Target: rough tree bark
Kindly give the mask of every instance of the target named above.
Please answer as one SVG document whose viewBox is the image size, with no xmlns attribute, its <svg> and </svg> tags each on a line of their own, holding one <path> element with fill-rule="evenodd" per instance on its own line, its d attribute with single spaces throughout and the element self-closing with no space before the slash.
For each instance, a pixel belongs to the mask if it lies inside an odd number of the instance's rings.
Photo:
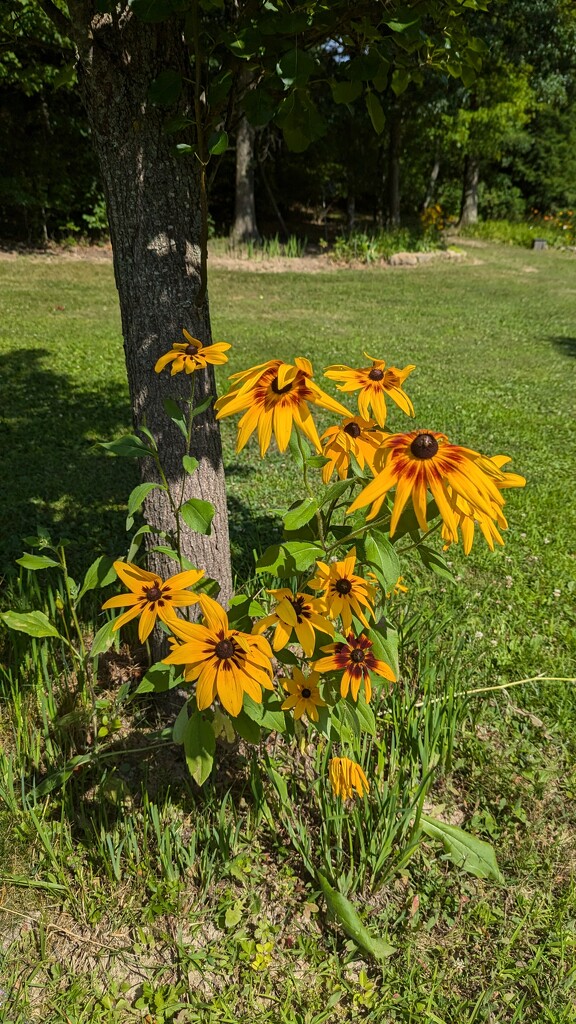
<svg viewBox="0 0 576 1024">
<path fill-rule="evenodd" d="M 479 161 L 477 157 L 470 155 L 466 155 L 464 163 L 463 182 L 463 186 L 460 216 L 458 223 L 458 227 L 466 226 L 477 223 L 478 219 L 478 205 Z"/>
<path fill-rule="evenodd" d="M 199 161 L 175 156 L 172 138 L 162 130 L 166 112 L 148 102 L 150 84 L 166 67 L 177 68 L 190 80 L 189 58 L 177 20 L 150 25 L 137 20 L 128 7 L 111 14 L 97 14 L 95 0 L 69 0 L 71 23 L 67 32 L 77 46 L 79 82 L 101 168 L 107 201 L 116 283 L 119 295 L 130 394 L 135 427 L 146 424 L 159 443 L 167 478 L 178 497 L 182 488 L 185 499 L 194 496 L 213 502 L 216 508 L 211 538 L 185 531 L 182 553 L 221 584 L 220 600 L 225 605 L 232 594 L 226 499 L 219 430 L 211 410 L 194 420 L 193 451 L 200 464 L 194 476 L 183 475 L 182 462 L 184 439 L 163 411 L 163 397 L 187 398 L 191 379 L 182 373 L 173 378 L 153 372 L 157 358 L 182 337 L 183 326 L 206 345 L 212 340 L 207 297 L 201 298 L 201 217 Z M 146 500 L 146 518 L 155 530 L 171 529 L 175 526 L 164 492 L 155 489 Z M 213 372 L 200 371 L 194 374 L 196 402 L 214 392 Z M 164 554 L 150 553 L 150 568 L 166 577 L 177 569 Z M 182 98 L 182 113 L 190 113 L 192 96 Z M 144 479 L 151 479 L 151 466 L 144 466 Z"/>
<path fill-rule="evenodd" d="M 250 241 L 259 242 L 261 237 L 257 226 L 255 200 L 255 182 L 254 178 L 255 162 L 255 129 L 242 114 L 238 123 L 236 139 L 235 209 L 235 213 L 231 236 L 234 243 L 244 243 Z M 249 72 L 243 71 L 240 78 L 240 89 L 249 88 L 251 79 Z"/>
<path fill-rule="evenodd" d="M 400 168 L 401 146 L 401 112 L 395 103 L 391 111 L 389 125 L 388 162 L 386 183 L 387 189 L 387 226 L 393 228 L 400 226 Z"/>
</svg>

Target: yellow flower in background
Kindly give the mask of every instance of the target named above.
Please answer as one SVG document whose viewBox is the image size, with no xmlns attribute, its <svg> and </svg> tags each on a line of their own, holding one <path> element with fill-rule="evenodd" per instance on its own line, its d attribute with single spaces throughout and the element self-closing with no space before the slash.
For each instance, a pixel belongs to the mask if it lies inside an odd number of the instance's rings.
<svg viewBox="0 0 576 1024">
<path fill-rule="evenodd" d="M 185 666 L 184 676 L 187 682 L 197 681 L 196 698 L 198 709 L 203 710 L 210 706 L 218 696 L 222 705 L 231 716 L 237 717 L 242 709 L 244 692 L 258 703 L 262 703 L 262 688 L 272 690 L 272 650 L 264 637 L 243 633 L 229 627 L 227 615 L 218 603 L 210 599 L 203 605 L 204 624 L 190 623 L 180 619 L 170 622 L 170 628 L 183 643 L 171 638 L 172 650 L 163 663 Z"/>
<path fill-rule="evenodd" d="M 386 598 L 389 599 L 392 597 L 395 597 L 402 593 L 407 593 L 409 588 L 403 583 L 405 577 L 399 576 L 391 591 L 386 593 Z"/>
<path fill-rule="evenodd" d="M 326 368 L 323 375 L 330 379 L 343 382 L 337 385 L 340 391 L 349 392 L 359 390 L 358 405 L 360 415 L 366 420 L 370 418 L 370 406 L 377 422 L 382 428 L 385 424 L 387 415 L 385 395 L 389 396 L 407 415 L 414 416 L 414 409 L 410 399 L 403 390 L 403 384 L 410 373 L 415 369 L 415 365 L 409 365 L 402 369 L 392 366 L 387 369 L 385 361 L 374 358 L 365 352 L 366 358 L 372 361 L 373 365 L 356 370 L 339 363 Z"/>
<path fill-rule="evenodd" d="M 282 710 L 294 709 L 294 717 L 297 721 L 305 712 L 310 721 L 318 721 L 319 718 L 317 708 L 326 706 L 325 702 L 321 699 L 318 688 L 319 674 L 315 672 L 311 672 L 308 677 L 304 676 L 300 669 L 294 667 L 292 678 L 283 680 L 283 686 L 289 695 L 282 704 Z"/>
<path fill-rule="evenodd" d="M 352 612 L 368 628 L 369 623 L 362 609 L 363 605 L 373 618 L 374 612 L 373 606 L 376 596 L 376 588 L 354 573 L 356 551 L 354 547 L 343 560 L 327 564 L 318 560 L 316 576 L 307 584 L 312 590 L 322 591 L 321 601 L 330 618 L 334 619 L 341 615 L 344 632 L 348 632 L 352 625 Z"/>
<path fill-rule="evenodd" d="M 102 609 L 125 607 L 130 609 L 116 619 L 113 626 L 114 632 L 139 615 L 138 635 L 141 642 L 145 641 L 154 627 L 157 617 L 170 626 L 177 617 L 174 608 L 192 605 L 201 601 L 200 595 L 192 594 L 186 589 L 199 581 L 205 575 L 202 570 L 190 570 L 182 572 L 164 581 L 156 574 L 147 571 L 129 562 L 115 561 L 114 568 L 118 576 L 129 589 L 131 593 L 114 596 L 103 604 Z"/>
<path fill-rule="evenodd" d="M 369 792 L 369 783 L 363 770 L 359 764 L 346 757 L 333 757 L 329 763 L 329 777 L 333 793 L 344 801 L 354 798 L 355 794 L 362 797 Z"/>
<path fill-rule="evenodd" d="M 362 633 L 356 637 L 353 633 L 349 633 L 345 642 L 336 642 L 321 649 L 327 656 L 314 662 L 313 669 L 323 674 L 343 670 L 340 690 L 342 698 L 346 698 L 350 689 L 353 700 L 357 700 L 361 682 L 363 681 L 366 701 L 370 701 L 372 693 L 370 673 L 373 672 L 391 682 L 396 682 L 396 676 L 388 664 L 376 658 L 372 651 L 372 641 Z"/>
<path fill-rule="evenodd" d="M 171 375 L 184 371 L 189 374 L 197 370 L 206 368 L 207 364 L 220 365 L 227 362 L 228 358 L 224 353 L 232 346 L 228 343 L 220 342 L 205 346 L 199 340 L 192 337 L 187 330 L 183 329 L 186 342 L 176 342 L 169 351 L 159 358 L 155 365 L 155 372 L 160 373 L 166 365 L 172 362 Z"/>
<path fill-rule="evenodd" d="M 349 417 L 342 420 L 339 426 L 334 426 L 327 429 L 320 438 L 322 445 L 322 453 L 329 461 L 322 469 L 322 478 L 327 485 L 335 469 L 340 479 L 345 479 L 350 462 L 350 456 L 353 455 L 362 471 L 367 464 L 374 473 L 374 461 L 376 453 L 386 435 L 376 428 L 376 422 L 372 419 L 365 420 L 360 417 Z"/>
<path fill-rule="evenodd" d="M 316 631 L 333 636 L 335 627 L 320 613 L 323 609 L 320 602 L 309 595 L 292 591 L 288 587 L 267 591 L 278 601 L 272 613 L 262 619 L 253 626 L 253 633 L 262 634 L 268 627 L 275 626 L 275 630 L 272 647 L 276 651 L 283 649 L 291 640 L 294 633 L 306 656 L 311 657 L 316 643 Z"/>
<path fill-rule="evenodd" d="M 306 358 L 296 358 L 294 365 L 277 360 L 272 360 L 231 376 L 230 380 L 234 382 L 232 389 L 216 401 L 217 420 L 244 411 L 238 426 L 237 452 L 243 448 L 254 431 L 257 430 L 261 457 L 267 452 L 273 432 L 280 452 L 284 451 L 288 445 L 294 424 L 304 433 L 320 453 L 321 447 L 319 438 L 308 404 L 312 403 L 342 416 L 350 416 L 347 409 L 320 389 L 312 380 L 313 369 L 311 364 Z"/>
<path fill-rule="evenodd" d="M 458 499 L 465 503 L 466 512 L 480 521 L 498 520 L 505 501 L 499 491 L 508 486 L 523 486 L 524 479 L 512 473 L 510 483 L 497 462 L 467 448 L 451 444 L 444 434 L 428 431 L 417 430 L 406 433 L 390 435 L 383 441 L 376 465 L 381 461 L 383 468 L 359 494 L 348 510 L 349 514 L 372 503 L 368 521 L 378 514 L 389 491 L 395 486 L 396 490 L 390 525 L 390 537 L 394 534 L 401 514 L 410 496 L 420 528 L 425 531 L 428 527 L 426 516 L 427 492 L 431 491 L 444 523 L 444 537 L 447 543 L 456 543 L 458 539 L 459 514 L 454 510 Z"/>
<path fill-rule="evenodd" d="M 449 487 L 448 492 L 457 525 L 462 537 L 462 542 L 464 553 L 469 554 L 473 543 L 475 531 L 475 524 L 477 523 L 490 549 L 494 551 L 494 543 L 505 544 L 498 529 L 506 529 L 508 524 L 501 510 L 496 508 L 494 514 L 495 522 L 489 517 L 480 513 L 459 495 L 454 495 Z M 526 482 L 522 476 L 512 473 L 505 473 L 502 480 L 496 479 L 495 483 L 499 490 L 514 487 L 524 487 Z M 489 461 L 499 470 L 510 461 L 508 456 L 494 456 Z M 442 537 L 445 542 L 445 551 L 451 544 L 450 534 L 444 523 L 442 530 Z"/>
</svg>

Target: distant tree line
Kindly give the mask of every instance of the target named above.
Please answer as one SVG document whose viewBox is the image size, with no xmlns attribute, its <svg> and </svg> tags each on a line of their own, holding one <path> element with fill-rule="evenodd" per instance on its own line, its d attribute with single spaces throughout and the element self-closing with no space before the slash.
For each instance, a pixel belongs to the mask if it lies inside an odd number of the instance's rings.
<svg viewBox="0 0 576 1024">
<path fill-rule="evenodd" d="M 467 222 L 480 218 L 523 218 L 535 209 L 544 212 L 576 206 L 576 12 L 570 0 L 493 0 L 487 12 L 472 10 L 463 13 L 477 49 L 470 66 L 421 67 L 418 74 L 395 74 L 374 104 L 359 101 L 359 79 L 329 88 L 342 58 L 341 48 L 323 45 L 315 49 L 316 110 L 323 121 L 291 149 L 294 139 L 261 107 L 234 119 L 216 171 L 209 180 L 209 209 L 211 230 L 241 239 L 266 234 L 313 231 L 320 237 L 360 225 L 393 225 L 413 221 L 427 208 L 439 203 L 445 216 Z M 75 51 L 67 36 L 60 34 L 35 0 L 16 0 L 0 9 L 0 237 L 32 243 L 86 236 L 98 239 L 108 231 L 104 195 L 86 116 L 75 85 Z M 252 87 L 248 61 L 242 79 L 247 95 Z M 359 74 L 377 74 L 369 68 Z"/>
</svg>

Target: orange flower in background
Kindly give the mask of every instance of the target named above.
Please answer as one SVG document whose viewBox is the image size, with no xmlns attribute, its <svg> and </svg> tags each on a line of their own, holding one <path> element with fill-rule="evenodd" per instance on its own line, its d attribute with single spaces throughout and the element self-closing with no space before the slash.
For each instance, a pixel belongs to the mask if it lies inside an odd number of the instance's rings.
<svg viewBox="0 0 576 1024">
<path fill-rule="evenodd" d="M 329 778 L 334 795 L 344 800 L 353 799 L 355 795 L 362 797 L 369 792 L 369 783 L 361 766 L 347 757 L 333 757 L 329 763 Z"/>
<path fill-rule="evenodd" d="M 386 435 L 376 428 L 376 424 L 373 419 L 365 420 L 360 417 L 349 417 L 342 420 L 339 426 L 329 427 L 320 438 L 322 445 L 322 454 L 330 460 L 322 469 L 322 479 L 327 485 L 335 469 L 340 479 L 345 479 L 352 454 L 363 471 L 366 464 L 374 472 L 374 461 L 376 453 Z"/>
<path fill-rule="evenodd" d="M 327 706 L 320 696 L 318 686 L 319 676 L 317 672 L 312 672 L 306 677 L 298 668 L 294 668 L 292 678 L 283 680 L 283 686 L 289 695 L 282 704 L 281 709 L 286 710 L 294 709 L 294 719 L 299 720 L 305 712 L 310 721 L 319 721 L 317 708 Z"/>
<path fill-rule="evenodd" d="M 402 369 L 392 366 L 387 369 L 385 361 L 373 358 L 365 352 L 366 358 L 372 360 L 372 365 L 356 370 L 340 363 L 325 368 L 324 375 L 333 381 L 342 381 L 337 386 L 340 391 L 349 392 L 359 390 L 358 405 L 360 415 L 366 420 L 370 418 L 370 406 L 377 422 L 382 428 L 385 424 L 387 413 L 385 395 L 389 396 L 407 415 L 414 416 L 414 409 L 410 399 L 403 390 L 403 384 L 410 373 L 415 369 L 415 365 L 409 365 Z"/>
<path fill-rule="evenodd" d="M 184 371 L 189 374 L 197 370 L 206 368 L 207 364 L 220 365 L 227 362 L 228 358 L 224 353 L 232 346 L 228 343 L 220 342 L 205 346 L 199 340 L 192 337 L 187 330 L 183 329 L 183 334 L 187 340 L 183 342 L 176 342 L 169 351 L 159 358 L 155 365 L 155 370 L 158 374 L 167 365 L 172 361 L 171 375 Z"/>
<path fill-rule="evenodd" d="M 343 560 L 327 564 L 318 560 L 316 576 L 307 584 L 312 590 L 322 591 L 322 603 L 330 617 L 334 619 L 341 615 L 344 631 L 349 631 L 352 625 L 352 612 L 368 628 L 369 623 L 362 609 L 363 605 L 370 615 L 374 615 L 373 605 L 376 597 L 376 588 L 354 573 L 357 551 L 353 548 Z"/>
<path fill-rule="evenodd" d="M 196 694 L 197 708 L 204 711 L 218 697 L 222 705 L 231 716 L 237 717 L 242 709 L 244 692 L 258 703 L 262 703 L 262 688 L 272 690 L 272 652 L 267 640 L 262 637 L 244 633 L 229 627 L 227 615 L 217 602 L 210 599 L 203 605 L 204 624 L 190 623 L 180 619 L 169 624 L 172 630 L 184 643 L 171 638 L 172 648 L 164 663 L 185 666 L 184 676 L 187 682 L 197 681 Z"/>
<path fill-rule="evenodd" d="M 204 575 L 204 571 L 195 569 L 182 572 L 164 581 L 157 574 L 151 573 L 131 563 L 115 560 L 114 567 L 118 576 L 129 589 L 131 593 L 114 596 L 103 604 L 102 609 L 130 606 L 128 610 L 116 619 L 113 626 L 114 632 L 139 615 L 138 635 L 141 642 L 145 641 L 154 627 L 157 617 L 171 626 L 177 617 L 174 608 L 192 605 L 202 600 L 200 595 L 192 594 L 186 589 L 199 581 Z"/>
<path fill-rule="evenodd" d="M 372 693 L 370 674 L 372 672 L 391 682 L 396 682 L 396 677 L 390 666 L 375 657 L 372 650 L 373 643 L 363 634 L 355 638 L 354 633 L 349 633 L 345 642 L 336 642 L 321 649 L 328 655 L 316 661 L 313 666 L 314 670 L 323 673 L 342 671 L 340 695 L 345 699 L 350 689 L 353 700 L 357 700 L 361 682 L 364 681 L 364 685 L 366 701 L 370 701 Z"/>
<path fill-rule="evenodd" d="M 282 649 L 291 641 L 293 632 L 307 657 L 312 655 L 316 642 L 316 631 L 333 636 L 335 627 L 320 613 L 323 609 L 321 603 L 307 594 L 295 593 L 287 587 L 268 591 L 278 601 L 272 613 L 262 619 L 253 626 L 253 633 L 262 633 L 271 626 L 275 626 L 273 645 L 275 652 Z"/>
<path fill-rule="evenodd" d="M 383 441 L 378 458 L 383 464 L 383 468 L 359 494 L 348 510 L 349 514 L 372 503 L 368 521 L 378 514 L 389 491 L 395 487 L 396 491 L 390 525 L 390 537 L 394 534 L 401 514 L 410 496 L 420 528 L 425 531 L 428 527 L 426 516 L 427 491 L 432 493 L 444 523 L 444 538 L 449 543 L 456 543 L 458 539 L 459 514 L 455 510 L 458 499 L 464 503 L 465 514 L 473 516 L 479 521 L 499 519 L 504 502 L 500 490 L 509 486 L 522 486 L 525 481 L 516 474 L 512 475 L 514 482 L 507 483 L 508 474 L 503 473 L 497 462 L 467 448 L 451 444 L 444 434 L 417 430 L 406 433 L 390 435 Z"/>
<path fill-rule="evenodd" d="M 347 409 L 320 389 L 312 380 L 313 369 L 311 364 L 306 358 L 296 358 L 294 365 L 277 360 L 272 360 L 235 374 L 230 377 L 234 384 L 230 391 L 216 401 L 217 420 L 244 411 L 238 426 L 237 452 L 243 448 L 254 431 L 258 431 L 261 457 L 267 452 L 273 432 L 280 452 L 284 451 L 288 445 L 294 424 L 304 433 L 320 453 L 321 445 L 308 403 L 312 403 L 342 416 L 351 416 Z"/>
</svg>

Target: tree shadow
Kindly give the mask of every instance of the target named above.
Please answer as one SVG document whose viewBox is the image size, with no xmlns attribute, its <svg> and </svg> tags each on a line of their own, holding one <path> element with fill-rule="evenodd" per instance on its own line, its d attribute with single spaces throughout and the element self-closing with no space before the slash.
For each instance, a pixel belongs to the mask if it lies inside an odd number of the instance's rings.
<svg viewBox="0 0 576 1024">
<path fill-rule="evenodd" d="M 576 338 L 572 337 L 558 336 L 550 336 L 550 340 L 559 353 L 571 357 L 576 358 Z"/>
<path fill-rule="evenodd" d="M 136 462 L 109 458 L 94 443 L 99 439 L 107 439 L 131 422 L 127 388 L 110 382 L 100 390 L 77 384 L 43 365 L 43 359 L 51 354 L 41 348 L 16 350 L 0 358 L 0 443 L 2 454 L 2 472 L 5 484 L 0 511 L 0 533 L 2 540 L 0 555 L 0 572 L 14 572 L 13 560 L 23 552 L 23 537 L 35 534 L 40 526 L 48 529 L 55 539 L 66 537 L 70 541 L 69 560 L 73 572 L 83 569 L 100 553 L 115 554 L 125 546 L 123 502 L 139 478 Z"/>
<path fill-rule="evenodd" d="M 260 554 L 269 546 L 280 541 L 282 537 L 282 525 L 280 520 L 269 515 L 256 513 L 234 496 L 228 496 L 229 531 L 232 560 L 233 578 L 243 580 L 251 579 L 254 574 L 254 556 Z"/>
</svg>

